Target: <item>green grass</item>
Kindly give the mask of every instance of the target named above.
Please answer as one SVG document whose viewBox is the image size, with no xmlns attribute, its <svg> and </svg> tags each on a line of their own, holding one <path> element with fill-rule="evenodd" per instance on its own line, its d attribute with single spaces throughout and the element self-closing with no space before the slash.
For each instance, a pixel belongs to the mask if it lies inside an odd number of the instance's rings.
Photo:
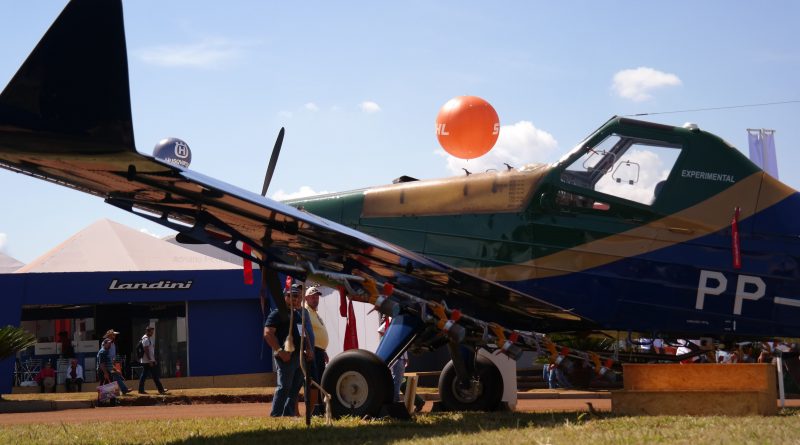
<svg viewBox="0 0 800 445">
<path fill-rule="evenodd" d="M 320 419 L 315 419 L 311 429 L 307 429 L 301 419 L 273 419 L 266 417 L 157 421 L 120 421 L 100 423 L 32 425 L 7 425 L 0 430 L 0 443 L 85 444 L 248 444 L 252 443 L 289 445 L 312 444 L 473 444 L 509 445 L 516 444 L 647 444 L 659 443 L 696 444 L 715 443 L 782 444 L 800 442 L 800 410 L 788 409 L 773 417 L 700 417 L 678 416 L 644 417 L 605 417 L 601 419 L 589 419 L 586 413 L 454 413 L 421 415 L 413 422 L 382 420 L 368 421 L 352 418 L 340 419 L 331 426 L 325 426 Z"/>
</svg>

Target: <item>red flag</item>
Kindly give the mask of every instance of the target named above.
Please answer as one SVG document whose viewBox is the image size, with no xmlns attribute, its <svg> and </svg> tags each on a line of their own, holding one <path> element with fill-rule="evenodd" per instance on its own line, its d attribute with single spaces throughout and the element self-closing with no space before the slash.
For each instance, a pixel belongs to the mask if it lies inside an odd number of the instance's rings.
<svg viewBox="0 0 800 445">
<path fill-rule="evenodd" d="M 346 291 L 343 286 L 338 286 L 338 290 L 340 297 L 340 302 L 339 311 L 341 317 L 346 318 L 348 314 L 347 306 Z"/>
<path fill-rule="evenodd" d="M 738 220 L 740 212 L 740 208 L 736 206 L 734 213 L 731 224 L 732 238 L 733 269 L 741 269 L 741 261 L 740 244 L 738 226 Z"/>
<path fill-rule="evenodd" d="M 349 301 L 348 306 L 346 330 L 345 331 L 343 346 L 343 350 L 357 349 L 359 347 L 355 314 L 354 311 L 352 301 Z"/>
<path fill-rule="evenodd" d="M 253 284 L 253 272 L 252 261 L 245 258 L 243 261 L 244 284 L 251 285 Z M 244 243 L 242 245 L 242 250 L 244 254 L 249 255 L 251 254 L 251 248 L 248 244 Z"/>
</svg>

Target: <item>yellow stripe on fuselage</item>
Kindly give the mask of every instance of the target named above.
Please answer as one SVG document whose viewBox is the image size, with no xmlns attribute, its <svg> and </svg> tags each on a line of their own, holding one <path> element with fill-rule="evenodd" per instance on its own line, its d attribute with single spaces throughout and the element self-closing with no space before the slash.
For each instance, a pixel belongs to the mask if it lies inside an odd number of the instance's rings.
<svg viewBox="0 0 800 445">
<path fill-rule="evenodd" d="M 467 271 L 493 281 L 518 281 L 559 276 L 603 266 L 622 259 L 637 256 L 714 233 L 730 225 L 735 207 L 740 207 L 740 221 L 781 201 L 796 191 L 763 172 L 753 174 L 714 196 L 689 208 L 639 227 L 594 241 L 562 250 L 556 253 L 517 264 L 486 268 L 474 268 Z"/>
</svg>

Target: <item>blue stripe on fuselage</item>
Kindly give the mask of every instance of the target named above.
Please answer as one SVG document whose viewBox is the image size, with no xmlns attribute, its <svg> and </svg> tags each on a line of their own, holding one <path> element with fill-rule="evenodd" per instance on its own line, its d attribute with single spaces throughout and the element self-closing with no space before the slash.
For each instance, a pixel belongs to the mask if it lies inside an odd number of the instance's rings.
<svg viewBox="0 0 800 445">
<path fill-rule="evenodd" d="M 725 333 L 743 336 L 775 336 L 800 337 L 800 308 L 788 304 L 775 304 L 774 297 L 782 297 L 784 303 L 795 301 L 800 305 L 800 240 L 796 234 L 800 224 L 800 194 L 796 193 L 739 224 L 742 267 L 738 271 L 733 268 L 731 229 L 727 228 L 709 235 L 648 253 L 577 273 L 543 279 L 502 283 L 564 308 L 574 309 L 575 313 L 595 321 L 607 329 L 670 333 L 690 333 L 714 335 Z M 699 285 L 714 289 L 723 284 L 714 279 L 700 280 L 702 270 L 721 274 L 727 282 L 724 292 L 719 295 L 704 293 L 702 310 L 697 310 Z M 744 299 L 741 303 L 741 315 L 734 314 L 737 286 L 741 280 L 746 298 L 758 290 L 758 280 L 764 281 L 764 296 L 757 300 Z"/>
</svg>

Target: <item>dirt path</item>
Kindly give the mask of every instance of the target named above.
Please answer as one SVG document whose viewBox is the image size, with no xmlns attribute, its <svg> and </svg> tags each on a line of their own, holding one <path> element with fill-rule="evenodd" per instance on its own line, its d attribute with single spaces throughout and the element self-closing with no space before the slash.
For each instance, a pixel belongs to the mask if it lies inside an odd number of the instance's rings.
<svg viewBox="0 0 800 445">
<path fill-rule="evenodd" d="M 243 403 L 241 404 L 218 404 L 151 406 L 126 406 L 99 408 L 74 409 L 35 413 L 18 413 L 0 414 L 0 425 L 6 424 L 41 423 L 71 423 L 124 420 L 129 421 L 152 419 L 167 419 L 217 417 L 256 416 L 267 416 L 270 404 L 260 403 Z"/>
</svg>

